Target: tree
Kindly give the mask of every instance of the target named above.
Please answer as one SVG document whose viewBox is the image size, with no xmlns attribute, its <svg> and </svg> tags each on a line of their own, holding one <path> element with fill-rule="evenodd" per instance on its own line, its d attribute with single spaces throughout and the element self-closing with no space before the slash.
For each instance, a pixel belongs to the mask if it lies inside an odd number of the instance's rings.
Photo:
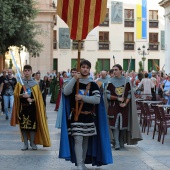
<svg viewBox="0 0 170 170">
<path fill-rule="evenodd" d="M 100 72 L 99 63 L 100 62 L 96 61 L 95 68 L 95 75 Z"/>
<path fill-rule="evenodd" d="M 41 31 L 40 26 L 36 25 L 34 21 L 33 21 L 37 15 L 38 11 L 35 6 L 36 6 L 36 2 L 33 0 L 0 0 L 0 10 L 1 8 L 0 20 L 3 22 L 0 22 L 0 54 L 3 55 L 7 51 L 9 46 L 16 46 L 20 47 L 22 45 L 26 47 L 28 51 L 33 53 L 37 53 L 42 50 L 43 45 L 35 39 L 36 35 L 41 34 Z"/>
<path fill-rule="evenodd" d="M 10 59 L 9 64 L 9 69 L 12 69 L 13 66 L 12 59 Z"/>
<path fill-rule="evenodd" d="M 139 63 L 139 68 L 138 72 L 141 73 L 142 70 L 143 72 L 143 65 L 141 60 Z"/>
</svg>

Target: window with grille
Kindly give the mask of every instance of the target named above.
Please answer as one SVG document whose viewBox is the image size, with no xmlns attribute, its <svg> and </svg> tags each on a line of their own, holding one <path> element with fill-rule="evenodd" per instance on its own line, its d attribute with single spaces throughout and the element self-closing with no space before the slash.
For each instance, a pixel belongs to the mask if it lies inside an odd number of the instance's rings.
<svg viewBox="0 0 170 170">
<path fill-rule="evenodd" d="M 158 38 L 158 33 L 149 33 L 149 49 L 152 50 L 158 50 L 159 45 Z"/>
<path fill-rule="evenodd" d="M 149 10 L 149 20 L 158 20 L 158 10 Z"/>
<path fill-rule="evenodd" d="M 159 24 L 158 17 L 158 10 L 149 10 L 149 27 L 152 28 L 158 28 Z"/>
<path fill-rule="evenodd" d="M 125 9 L 124 12 L 124 19 L 125 17 L 124 22 L 124 26 L 127 27 L 134 27 L 134 9 Z"/>
<path fill-rule="evenodd" d="M 157 43 L 158 41 L 158 33 L 149 33 L 149 43 Z"/>
<path fill-rule="evenodd" d="M 134 32 L 125 32 L 124 35 L 124 50 L 134 50 Z"/>
<path fill-rule="evenodd" d="M 99 50 L 109 50 L 109 42 L 110 44 L 109 39 L 109 32 L 99 32 Z"/>
</svg>

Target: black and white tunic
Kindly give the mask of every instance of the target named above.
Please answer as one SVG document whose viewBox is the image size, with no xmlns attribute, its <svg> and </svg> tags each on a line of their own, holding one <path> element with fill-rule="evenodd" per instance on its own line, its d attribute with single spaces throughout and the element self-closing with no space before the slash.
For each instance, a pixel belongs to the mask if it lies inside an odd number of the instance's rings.
<svg viewBox="0 0 170 170">
<path fill-rule="evenodd" d="M 100 94 L 99 89 L 97 84 L 88 79 L 80 79 L 79 84 L 79 94 L 83 95 L 83 99 L 84 103 L 81 111 L 83 112 L 86 111 L 91 112 L 91 114 L 80 114 L 78 118 L 78 121 L 74 121 L 74 113 L 71 114 L 71 120 L 69 126 L 68 125 L 68 130 L 69 134 L 73 136 L 75 135 L 88 136 L 92 136 L 97 134 L 95 125 L 94 120 L 94 109 L 93 109 L 95 104 L 99 104 L 100 102 Z M 71 110 L 75 108 L 75 103 L 76 103 L 75 99 L 76 91 L 76 80 L 75 78 L 71 78 L 73 79 L 65 86 L 64 90 L 64 94 L 66 95 L 70 95 L 70 109 L 71 107 L 70 114 L 71 112 Z M 86 87 L 90 82 L 91 84 L 90 89 L 86 95 L 87 96 L 84 96 L 85 90 L 86 92 Z"/>
</svg>

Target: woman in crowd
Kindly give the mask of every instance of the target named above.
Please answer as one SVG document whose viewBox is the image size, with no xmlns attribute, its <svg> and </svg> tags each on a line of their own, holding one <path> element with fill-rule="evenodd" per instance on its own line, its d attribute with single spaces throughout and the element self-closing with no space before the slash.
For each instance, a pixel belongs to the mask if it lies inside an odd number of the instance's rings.
<svg viewBox="0 0 170 170">
<path fill-rule="evenodd" d="M 139 85 L 139 89 L 142 89 L 142 85 L 143 87 L 143 91 L 141 92 L 142 96 L 142 98 L 146 99 L 148 97 L 152 98 L 151 88 L 155 88 L 153 87 L 155 86 L 151 79 L 148 78 L 148 73 L 145 73 L 145 78 L 142 79 Z"/>
<path fill-rule="evenodd" d="M 61 97 L 61 91 L 62 93 L 61 89 L 62 91 L 62 86 L 64 82 L 68 77 L 67 78 L 67 74 L 64 70 L 62 73 L 62 77 L 59 76 L 59 88 L 60 86 L 57 98 L 56 103 L 55 111 L 58 111 L 59 106 Z"/>
<path fill-rule="evenodd" d="M 162 90 L 164 93 L 164 98 L 167 99 L 167 105 L 170 105 L 170 72 L 167 76 L 167 79 L 163 81 L 163 82 L 160 86 Z"/>
</svg>

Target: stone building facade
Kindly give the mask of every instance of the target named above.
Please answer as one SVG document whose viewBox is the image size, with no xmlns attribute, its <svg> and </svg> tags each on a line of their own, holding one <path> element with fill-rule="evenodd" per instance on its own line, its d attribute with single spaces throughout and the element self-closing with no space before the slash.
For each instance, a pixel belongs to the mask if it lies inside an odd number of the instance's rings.
<svg viewBox="0 0 170 170">
<path fill-rule="evenodd" d="M 162 6 L 165 10 L 165 15 L 164 13 L 165 21 L 165 69 L 166 73 L 170 73 L 170 0 L 161 0 L 163 1 L 159 2 L 160 6 Z"/>
<path fill-rule="evenodd" d="M 42 52 L 38 55 L 40 56 L 32 57 L 30 54 L 30 63 L 33 69 L 33 72 L 35 72 L 39 70 L 41 71 L 42 75 L 46 74 L 47 71 L 51 71 L 53 68 L 53 32 L 54 22 L 53 18 L 56 13 L 56 9 L 52 6 L 52 0 L 36 0 L 38 1 L 38 5 L 37 8 L 39 9 L 39 13 L 35 20 L 35 22 L 41 26 L 42 31 L 42 35 L 36 37 L 44 46 Z"/>
</svg>

